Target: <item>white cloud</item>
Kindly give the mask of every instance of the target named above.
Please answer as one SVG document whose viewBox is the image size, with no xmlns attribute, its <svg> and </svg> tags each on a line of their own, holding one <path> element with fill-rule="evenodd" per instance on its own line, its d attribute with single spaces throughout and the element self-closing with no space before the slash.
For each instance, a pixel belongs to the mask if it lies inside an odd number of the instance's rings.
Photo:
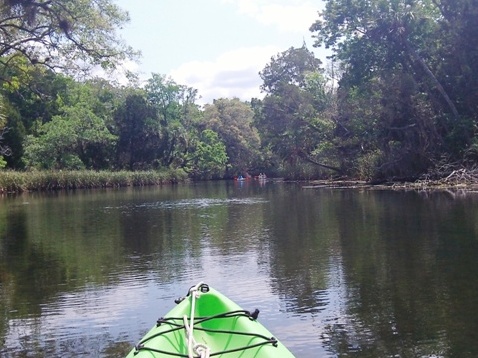
<svg viewBox="0 0 478 358">
<path fill-rule="evenodd" d="M 307 30 L 318 18 L 318 10 L 323 7 L 323 4 L 319 4 L 307 1 L 288 1 L 286 2 L 277 0 L 273 1 L 267 0 L 223 0 L 228 3 L 235 3 L 239 10 L 239 12 L 255 19 L 259 22 L 265 25 L 277 27 L 281 32 L 293 32 L 302 33 Z"/>
<path fill-rule="evenodd" d="M 266 46 L 264 47 L 256 47 L 240 48 L 225 53 L 221 55 L 213 61 L 195 61 L 186 63 L 169 73 L 169 74 L 177 83 L 187 85 L 198 90 L 201 97 L 200 104 L 212 103 L 213 99 L 238 97 L 242 100 L 249 100 L 254 97 L 260 98 L 264 96 L 260 91 L 261 80 L 258 73 L 270 62 L 272 56 L 274 56 L 282 50 L 275 46 Z"/>
</svg>

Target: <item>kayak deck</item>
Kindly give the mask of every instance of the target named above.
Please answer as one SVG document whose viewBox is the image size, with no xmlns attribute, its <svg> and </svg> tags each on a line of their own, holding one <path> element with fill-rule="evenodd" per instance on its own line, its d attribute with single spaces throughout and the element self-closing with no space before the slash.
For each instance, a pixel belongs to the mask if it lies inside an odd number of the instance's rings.
<svg viewBox="0 0 478 358">
<path fill-rule="evenodd" d="M 244 310 L 231 300 L 206 284 L 201 283 L 192 287 L 187 296 L 164 317 L 158 319 L 156 326 L 151 329 L 130 353 L 127 357 L 225 357 L 229 358 L 240 357 L 294 357 L 290 351 L 283 345 L 261 324 L 257 321 L 258 309 L 252 313 Z"/>
</svg>

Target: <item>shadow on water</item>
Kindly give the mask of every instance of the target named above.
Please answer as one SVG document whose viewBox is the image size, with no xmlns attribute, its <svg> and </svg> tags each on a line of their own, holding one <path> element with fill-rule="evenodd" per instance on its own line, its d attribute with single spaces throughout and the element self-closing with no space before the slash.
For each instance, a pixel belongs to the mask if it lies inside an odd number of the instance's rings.
<svg viewBox="0 0 478 358">
<path fill-rule="evenodd" d="M 173 300 L 194 283 L 205 280 L 247 309 L 261 308 L 260 320 L 299 357 L 473 357 L 478 355 L 478 265 L 478 196 L 433 193 L 339 190 L 303 190 L 298 184 L 221 182 L 163 187 L 24 195 L 0 200 L 0 339 L 2 356 L 123 356 L 154 323 L 155 319 L 172 308 Z"/>
</svg>

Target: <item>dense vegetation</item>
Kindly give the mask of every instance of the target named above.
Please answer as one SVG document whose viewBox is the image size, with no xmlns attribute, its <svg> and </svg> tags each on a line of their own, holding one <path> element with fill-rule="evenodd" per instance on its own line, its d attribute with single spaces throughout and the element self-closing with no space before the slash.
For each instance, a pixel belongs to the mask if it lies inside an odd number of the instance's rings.
<svg viewBox="0 0 478 358">
<path fill-rule="evenodd" d="M 132 76 L 128 86 L 84 75 L 97 65 L 109 71 L 126 58 L 133 58 L 136 54 L 114 37 L 114 30 L 128 20 L 128 16 L 108 0 L 62 2 L 58 0 L 32 2 L 11 0 L 1 2 L 0 25 L 0 78 L 2 102 L 0 125 L 0 164 L 4 169 L 27 170 L 161 171 L 168 170 L 184 172 L 193 179 L 226 178 L 245 173 L 257 174 L 261 172 L 293 178 L 310 178 L 345 176 L 370 180 L 409 179 L 444 174 L 442 168 L 474 167 L 478 160 L 478 3 L 474 0 L 327 0 L 325 10 L 310 28 L 316 39 L 315 45 L 331 48 L 334 52 L 327 70 L 307 47 L 291 48 L 274 56 L 260 73 L 264 98 L 243 102 L 236 98 L 221 98 L 203 107 L 198 105 L 197 91 L 159 74 L 154 74 L 141 86 Z"/>
</svg>

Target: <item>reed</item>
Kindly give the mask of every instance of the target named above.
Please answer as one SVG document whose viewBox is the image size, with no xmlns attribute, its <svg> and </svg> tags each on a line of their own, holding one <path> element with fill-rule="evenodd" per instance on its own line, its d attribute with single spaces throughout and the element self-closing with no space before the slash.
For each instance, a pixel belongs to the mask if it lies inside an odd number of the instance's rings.
<svg viewBox="0 0 478 358">
<path fill-rule="evenodd" d="M 159 185 L 182 182 L 188 179 L 187 173 L 180 169 L 174 169 L 165 171 L 140 171 L 136 172 L 124 171 L 108 172 L 110 171 L 39 171 L 24 172 L 10 171 L 0 171 L 0 193 L 33 191 L 62 190 L 116 187 L 139 186 Z"/>
</svg>

